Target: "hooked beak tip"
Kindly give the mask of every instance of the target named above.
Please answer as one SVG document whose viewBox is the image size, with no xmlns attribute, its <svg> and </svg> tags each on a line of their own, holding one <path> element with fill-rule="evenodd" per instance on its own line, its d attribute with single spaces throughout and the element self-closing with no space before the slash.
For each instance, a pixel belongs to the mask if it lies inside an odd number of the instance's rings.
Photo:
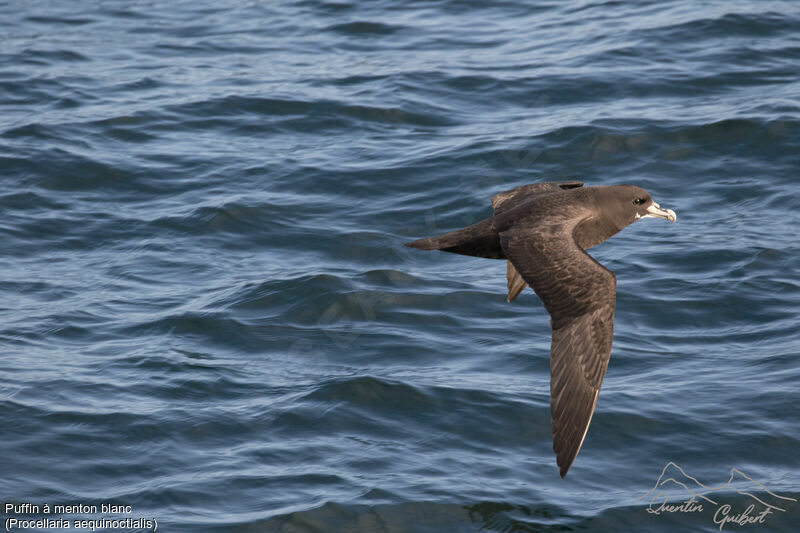
<svg viewBox="0 0 800 533">
<path fill-rule="evenodd" d="M 647 209 L 647 214 L 643 216 L 645 217 L 662 218 L 674 223 L 677 219 L 676 213 L 670 209 L 665 209 L 661 208 L 659 204 L 653 202 Z"/>
</svg>

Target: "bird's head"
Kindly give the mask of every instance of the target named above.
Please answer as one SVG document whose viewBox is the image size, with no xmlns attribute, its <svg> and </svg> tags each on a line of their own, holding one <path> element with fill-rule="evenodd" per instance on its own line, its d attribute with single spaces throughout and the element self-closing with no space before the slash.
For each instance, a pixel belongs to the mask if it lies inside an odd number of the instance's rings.
<svg viewBox="0 0 800 533">
<path fill-rule="evenodd" d="M 676 215 L 673 210 L 661 208 L 659 204 L 655 202 L 647 191 L 634 185 L 619 185 L 606 188 L 606 192 L 613 207 L 611 211 L 619 228 L 624 227 L 642 218 L 662 218 L 672 222 L 676 222 Z"/>
</svg>

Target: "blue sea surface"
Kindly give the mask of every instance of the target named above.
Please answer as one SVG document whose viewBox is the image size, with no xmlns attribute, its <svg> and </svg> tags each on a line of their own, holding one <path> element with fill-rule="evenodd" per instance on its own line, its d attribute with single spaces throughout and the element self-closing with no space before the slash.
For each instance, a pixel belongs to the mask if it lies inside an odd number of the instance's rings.
<svg viewBox="0 0 800 533">
<path fill-rule="evenodd" d="M 62 531 L 49 522 L 24 528 L 8 520 L 95 519 L 98 531 L 149 531 L 196 532 L 546 532 L 799 531 L 800 507 L 800 5 L 796 1 L 602 1 L 350 0 L 54 2 L 13 0 L 0 3 L 0 511 L 9 531 Z M 679 216 L 676 225 L 649 219 L 634 224 L 590 253 L 618 276 L 615 333 L 610 364 L 584 446 L 565 479 L 560 478 L 552 449 L 549 398 L 550 318 L 532 290 L 507 304 L 505 262 L 408 249 L 404 242 L 457 229 L 491 216 L 490 196 L 525 183 L 567 179 L 594 185 L 636 183 Z M 665 498 L 676 505 L 692 497 L 705 509 L 652 512 Z M 763 521 L 719 523 L 752 505 Z M 89 507 L 47 513 L 44 504 Z M 102 511 L 103 504 L 130 506 L 129 511 Z"/>
</svg>

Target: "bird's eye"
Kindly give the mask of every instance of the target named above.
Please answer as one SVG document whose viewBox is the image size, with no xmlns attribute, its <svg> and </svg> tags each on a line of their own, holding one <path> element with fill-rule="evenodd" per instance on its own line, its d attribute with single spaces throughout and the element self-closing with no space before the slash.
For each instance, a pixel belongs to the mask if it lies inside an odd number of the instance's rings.
<svg viewBox="0 0 800 533">
<path fill-rule="evenodd" d="M 646 198 L 641 198 L 641 197 L 633 200 L 633 203 L 636 205 L 640 205 L 644 204 L 647 200 Z"/>
</svg>

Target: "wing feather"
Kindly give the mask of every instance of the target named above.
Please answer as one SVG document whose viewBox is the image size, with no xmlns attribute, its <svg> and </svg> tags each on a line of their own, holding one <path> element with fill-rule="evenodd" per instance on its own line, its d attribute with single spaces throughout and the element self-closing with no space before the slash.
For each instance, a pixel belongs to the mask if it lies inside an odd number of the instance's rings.
<svg viewBox="0 0 800 533">
<path fill-rule="evenodd" d="M 577 245 L 572 235 L 573 229 L 583 218 L 574 216 L 545 214 L 518 227 L 514 227 L 500 234 L 503 250 L 516 270 L 538 295 L 551 316 L 552 335 L 551 350 L 551 413 L 554 449 L 561 476 L 565 476 L 580 450 L 593 414 L 604 375 L 608 365 L 613 337 L 613 319 L 616 296 L 616 280 L 614 274 L 603 267 Z"/>
<path fill-rule="evenodd" d="M 520 186 L 497 194 L 491 197 L 492 206 L 496 215 L 513 208 L 528 200 L 532 199 L 533 197 L 566 189 L 581 187 L 584 182 L 576 181 L 560 181 L 558 182 L 542 182 Z"/>
<path fill-rule="evenodd" d="M 496 215 L 509 210 L 535 197 L 567 189 L 581 187 L 584 182 L 576 181 L 560 181 L 558 182 L 542 182 L 520 186 L 497 194 L 491 197 L 492 206 Z M 507 267 L 507 274 L 508 302 L 512 302 L 527 285 L 509 260 Z"/>
<path fill-rule="evenodd" d="M 512 261 L 507 261 L 507 282 L 508 294 L 507 301 L 512 302 L 527 285 L 523 278 L 516 270 L 511 262 Z"/>
</svg>

